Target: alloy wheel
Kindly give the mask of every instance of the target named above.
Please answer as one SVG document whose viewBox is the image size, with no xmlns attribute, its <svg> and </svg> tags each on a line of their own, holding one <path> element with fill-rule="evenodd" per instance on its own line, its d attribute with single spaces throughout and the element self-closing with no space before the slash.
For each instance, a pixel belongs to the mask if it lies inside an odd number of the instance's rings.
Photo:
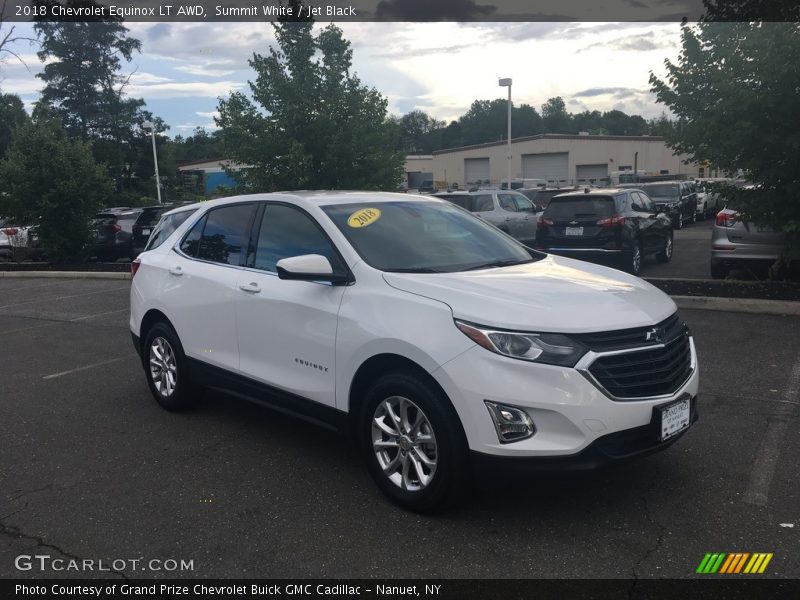
<svg viewBox="0 0 800 600">
<path fill-rule="evenodd" d="M 669 260 L 671 258 L 673 250 L 673 239 L 671 235 L 669 235 L 666 240 L 665 245 L 664 253 L 665 257 Z"/>
<path fill-rule="evenodd" d="M 162 337 L 156 337 L 152 341 L 149 351 L 149 367 L 151 380 L 158 393 L 164 398 L 168 398 L 174 393 L 177 383 L 177 364 L 174 351 L 168 341 Z"/>
<path fill-rule="evenodd" d="M 641 251 L 639 245 L 634 245 L 631 261 L 632 273 L 637 275 L 640 271 L 641 265 Z"/>
<path fill-rule="evenodd" d="M 438 449 L 435 434 L 428 418 L 419 406 L 409 399 L 401 396 L 391 396 L 380 402 L 374 412 L 371 430 L 373 450 L 378 463 L 385 476 L 400 489 L 411 491 L 419 491 L 427 487 L 433 480 L 438 462 Z"/>
</svg>

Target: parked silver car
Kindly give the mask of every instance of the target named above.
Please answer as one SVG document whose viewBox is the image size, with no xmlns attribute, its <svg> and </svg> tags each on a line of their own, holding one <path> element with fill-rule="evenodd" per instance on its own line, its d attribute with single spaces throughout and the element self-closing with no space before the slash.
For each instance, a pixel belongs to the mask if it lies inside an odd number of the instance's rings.
<svg viewBox="0 0 800 600">
<path fill-rule="evenodd" d="M 497 189 L 481 189 L 473 192 L 454 192 L 433 194 L 435 196 L 450 201 L 466 209 L 502 230 L 526 245 L 532 246 L 536 237 L 537 225 L 537 213 L 541 211 L 522 193 Z"/>
<path fill-rule="evenodd" d="M 761 267 L 768 266 L 781 256 L 785 245 L 784 235 L 769 228 L 760 227 L 742 220 L 738 212 L 733 207 L 726 207 L 717 214 L 712 234 L 712 246 L 710 270 L 712 278 L 721 279 L 726 277 L 731 269 Z"/>
</svg>

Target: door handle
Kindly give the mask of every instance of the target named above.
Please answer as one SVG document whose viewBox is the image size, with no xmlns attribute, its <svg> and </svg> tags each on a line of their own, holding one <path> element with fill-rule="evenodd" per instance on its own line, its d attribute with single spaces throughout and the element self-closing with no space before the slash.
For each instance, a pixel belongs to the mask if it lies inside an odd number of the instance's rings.
<svg viewBox="0 0 800 600">
<path fill-rule="evenodd" d="M 169 268 L 169 273 L 172 275 L 179 276 L 183 275 L 182 267 L 178 266 L 173 267 Z"/>
<path fill-rule="evenodd" d="M 260 293 L 261 290 L 259 284 L 252 282 L 248 284 L 240 284 L 239 289 L 245 292 L 252 293 Z"/>
</svg>

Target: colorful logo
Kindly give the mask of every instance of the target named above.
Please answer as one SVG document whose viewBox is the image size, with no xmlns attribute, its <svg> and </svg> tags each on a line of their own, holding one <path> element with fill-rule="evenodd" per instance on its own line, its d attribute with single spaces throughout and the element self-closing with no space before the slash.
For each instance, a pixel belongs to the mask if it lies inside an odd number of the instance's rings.
<svg viewBox="0 0 800 600">
<path fill-rule="evenodd" d="M 706 553 L 696 571 L 699 574 L 761 574 L 765 572 L 767 566 L 773 557 L 773 553 Z"/>
</svg>

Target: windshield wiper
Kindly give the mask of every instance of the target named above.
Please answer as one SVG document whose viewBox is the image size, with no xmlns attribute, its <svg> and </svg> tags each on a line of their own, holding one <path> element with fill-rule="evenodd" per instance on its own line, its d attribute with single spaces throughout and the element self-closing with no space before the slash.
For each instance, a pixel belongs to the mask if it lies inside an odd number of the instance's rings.
<svg viewBox="0 0 800 600">
<path fill-rule="evenodd" d="M 521 264 L 526 264 L 534 260 L 499 260 L 472 266 L 463 270 L 466 271 L 477 270 L 489 268 L 497 268 L 511 266 Z"/>
<path fill-rule="evenodd" d="M 430 268 L 392 268 L 390 269 L 384 269 L 385 272 L 396 273 L 441 273 L 442 271 Z"/>
</svg>

